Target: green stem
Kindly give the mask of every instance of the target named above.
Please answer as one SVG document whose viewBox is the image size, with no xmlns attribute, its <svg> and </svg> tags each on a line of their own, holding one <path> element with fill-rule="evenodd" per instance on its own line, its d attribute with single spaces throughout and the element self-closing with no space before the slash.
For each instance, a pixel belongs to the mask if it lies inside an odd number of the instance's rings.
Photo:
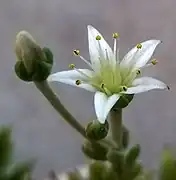
<svg viewBox="0 0 176 180">
<path fill-rule="evenodd" d="M 108 119 L 109 117 L 110 126 L 111 134 L 113 141 L 117 143 L 118 147 L 121 148 L 122 144 L 122 109 L 112 109 L 109 114 L 109 115 Z"/>
<path fill-rule="evenodd" d="M 44 81 L 42 82 L 34 82 L 36 86 L 40 91 L 46 98 L 51 104 L 60 115 L 64 118 L 66 122 L 70 124 L 73 128 L 77 130 L 82 136 L 86 138 L 86 135 L 85 130 L 79 122 L 77 122 L 77 121 L 68 111 L 63 105 L 60 101 L 56 94 L 53 91 L 49 86 L 47 82 L 48 81 Z"/>
</svg>

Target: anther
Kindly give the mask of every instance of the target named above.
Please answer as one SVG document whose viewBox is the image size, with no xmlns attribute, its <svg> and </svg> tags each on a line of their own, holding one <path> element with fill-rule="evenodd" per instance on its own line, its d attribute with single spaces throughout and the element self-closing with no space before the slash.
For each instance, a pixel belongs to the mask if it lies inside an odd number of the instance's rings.
<svg viewBox="0 0 176 180">
<path fill-rule="evenodd" d="M 81 81 L 80 80 L 76 80 L 75 83 L 76 85 L 80 85 L 81 83 Z"/>
<path fill-rule="evenodd" d="M 121 90 L 123 91 L 127 91 L 127 87 L 125 86 L 121 86 Z"/>
<path fill-rule="evenodd" d="M 119 37 L 119 34 L 117 33 L 113 33 L 112 37 L 115 39 Z"/>
<path fill-rule="evenodd" d="M 75 67 L 75 64 L 69 64 L 69 68 L 72 69 L 76 68 Z"/>
<path fill-rule="evenodd" d="M 74 50 L 73 53 L 75 56 L 79 56 L 80 55 L 80 51 L 77 49 L 78 50 Z"/>
<path fill-rule="evenodd" d="M 136 45 L 137 49 L 141 49 L 142 47 L 142 43 L 141 45 L 140 43 Z"/>
<path fill-rule="evenodd" d="M 170 90 L 170 88 L 171 87 L 167 86 L 167 89 Z"/>
<path fill-rule="evenodd" d="M 97 35 L 96 38 L 96 40 L 101 40 L 101 36 Z"/>
<path fill-rule="evenodd" d="M 141 74 L 141 70 L 139 69 L 137 69 L 136 72 L 137 75 Z"/>
<path fill-rule="evenodd" d="M 155 65 L 159 62 L 155 59 L 153 59 L 151 62 L 151 64 Z"/>
<path fill-rule="evenodd" d="M 103 87 L 104 89 L 105 84 L 103 83 L 100 85 L 102 89 Z"/>
</svg>

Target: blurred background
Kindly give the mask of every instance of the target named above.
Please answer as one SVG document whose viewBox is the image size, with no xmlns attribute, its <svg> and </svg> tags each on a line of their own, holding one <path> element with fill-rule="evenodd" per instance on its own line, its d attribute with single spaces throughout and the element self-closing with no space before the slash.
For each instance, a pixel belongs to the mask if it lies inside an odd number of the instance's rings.
<svg viewBox="0 0 176 180">
<path fill-rule="evenodd" d="M 21 81 L 16 77 L 13 69 L 16 59 L 14 52 L 14 45 L 16 33 L 21 30 L 27 30 L 35 37 L 42 46 L 47 46 L 51 48 L 55 56 L 55 64 L 52 72 L 68 69 L 68 63 L 74 63 L 81 68 L 87 66 L 78 58 L 72 56 L 72 50 L 78 47 L 85 58 L 89 59 L 87 39 L 87 25 L 91 24 L 101 31 L 107 41 L 112 45 L 112 32 L 120 32 L 120 38 L 121 56 L 139 42 L 152 38 L 162 39 L 163 43 L 157 48 L 155 56 L 159 62 L 156 66 L 145 70 L 145 73 L 160 79 L 167 83 L 171 87 L 171 91 L 152 91 L 145 93 L 136 96 L 132 104 L 124 110 L 124 124 L 131 130 L 132 142 L 139 143 L 142 145 L 142 152 L 141 157 L 144 163 L 147 168 L 156 168 L 162 147 L 166 143 L 171 143 L 176 146 L 176 112 L 175 114 L 176 100 L 176 55 L 175 51 L 176 35 L 176 13 L 175 9 L 176 3 L 174 0 L 100 0 L 52 0 L 48 1 L 44 0 L 0 0 L 0 52 L 1 56 L 0 73 L 0 124 L 13 124 L 14 128 L 13 130 L 15 146 L 15 158 L 18 160 L 24 160 L 31 157 L 36 157 L 38 160 L 34 173 L 35 177 L 41 179 L 46 176 L 50 169 L 60 172 L 64 170 L 86 162 L 80 148 L 83 140 L 55 111 L 35 87 L 33 84 L 28 84 Z M 59 95 L 64 104 L 83 125 L 86 125 L 89 121 L 95 117 L 93 106 L 93 94 L 81 89 L 61 84 L 51 84 Z"/>
</svg>

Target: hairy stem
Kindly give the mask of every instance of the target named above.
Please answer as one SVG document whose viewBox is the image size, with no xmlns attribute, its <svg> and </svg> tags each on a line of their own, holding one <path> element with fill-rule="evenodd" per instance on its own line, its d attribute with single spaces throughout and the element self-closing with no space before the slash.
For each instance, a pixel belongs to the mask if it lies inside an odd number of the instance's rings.
<svg viewBox="0 0 176 180">
<path fill-rule="evenodd" d="M 56 94 L 53 91 L 49 86 L 47 82 L 48 81 L 44 81 L 42 82 L 34 82 L 36 86 L 40 91 L 46 98 L 51 104 L 60 115 L 64 118 L 67 123 L 68 123 L 82 135 L 82 136 L 86 138 L 85 130 L 79 122 L 77 122 L 77 121 L 68 111 L 63 105 L 60 101 Z"/>
<path fill-rule="evenodd" d="M 116 142 L 118 146 L 118 148 L 121 148 L 122 144 L 122 109 L 112 109 L 109 114 L 108 119 L 109 117 L 110 126 L 111 136 L 114 142 Z"/>
</svg>

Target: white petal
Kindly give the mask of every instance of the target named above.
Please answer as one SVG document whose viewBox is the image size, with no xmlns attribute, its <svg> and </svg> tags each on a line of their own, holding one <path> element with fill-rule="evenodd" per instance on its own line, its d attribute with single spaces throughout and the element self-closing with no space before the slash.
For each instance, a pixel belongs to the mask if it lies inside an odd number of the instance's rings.
<svg viewBox="0 0 176 180">
<path fill-rule="evenodd" d="M 115 104 L 118 100 L 120 97 L 118 94 L 113 94 L 115 95 L 110 96 L 107 101 L 104 111 L 104 118 L 103 116 L 104 120 L 105 121 L 110 111 Z"/>
<path fill-rule="evenodd" d="M 105 41 L 103 37 L 93 26 L 89 25 L 87 26 L 88 30 L 88 37 L 89 47 L 89 51 L 91 62 L 94 68 L 94 69 L 98 69 L 100 66 L 100 60 L 104 60 L 107 59 L 107 54 L 109 59 L 112 63 L 115 63 L 115 60 L 112 49 L 110 47 L 106 41 Z M 96 40 L 97 35 L 101 36 L 101 40 Z M 106 52 L 107 50 L 107 53 Z"/>
<path fill-rule="evenodd" d="M 96 92 L 94 98 L 94 105 L 97 118 L 97 119 L 100 123 L 104 123 L 105 122 L 104 115 L 104 109 L 107 103 L 107 99 L 108 99 L 107 95 L 101 92 Z"/>
<path fill-rule="evenodd" d="M 133 68 L 140 68 L 146 65 L 147 62 L 149 61 L 153 54 L 157 45 L 161 43 L 161 41 L 159 40 L 149 40 L 141 43 L 142 47 L 141 49 L 137 49 L 136 45 L 133 49 L 132 49 L 126 54 L 121 62 L 121 66 L 131 66 L 132 64 Z"/>
<path fill-rule="evenodd" d="M 79 80 L 77 79 L 81 80 L 84 80 L 89 79 L 87 77 L 82 75 L 82 74 L 75 70 L 69 70 L 67 71 L 63 71 L 52 74 L 48 77 L 48 81 L 59 81 L 59 79 L 66 79 Z M 92 77 L 93 75 L 93 71 L 91 71 L 87 69 L 77 69 L 80 71 L 87 75 L 87 76 Z"/>
<path fill-rule="evenodd" d="M 138 78 L 133 81 L 132 85 L 133 87 L 128 88 L 126 92 L 122 92 L 125 94 L 134 94 L 143 92 L 148 91 L 154 89 L 165 89 L 169 87 L 164 83 L 163 82 L 158 80 L 151 77 L 140 77 L 142 78 Z"/>
<path fill-rule="evenodd" d="M 85 89 L 88 91 L 95 92 L 98 90 L 91 85 L 86 83 L 84 83 L 84 82 L 79 85 L 76 85 L 75 80 L 69 79 L 60 79 L 56 80 L 56 81 L 66 84 L 74 86 Z"/>
</svg>

